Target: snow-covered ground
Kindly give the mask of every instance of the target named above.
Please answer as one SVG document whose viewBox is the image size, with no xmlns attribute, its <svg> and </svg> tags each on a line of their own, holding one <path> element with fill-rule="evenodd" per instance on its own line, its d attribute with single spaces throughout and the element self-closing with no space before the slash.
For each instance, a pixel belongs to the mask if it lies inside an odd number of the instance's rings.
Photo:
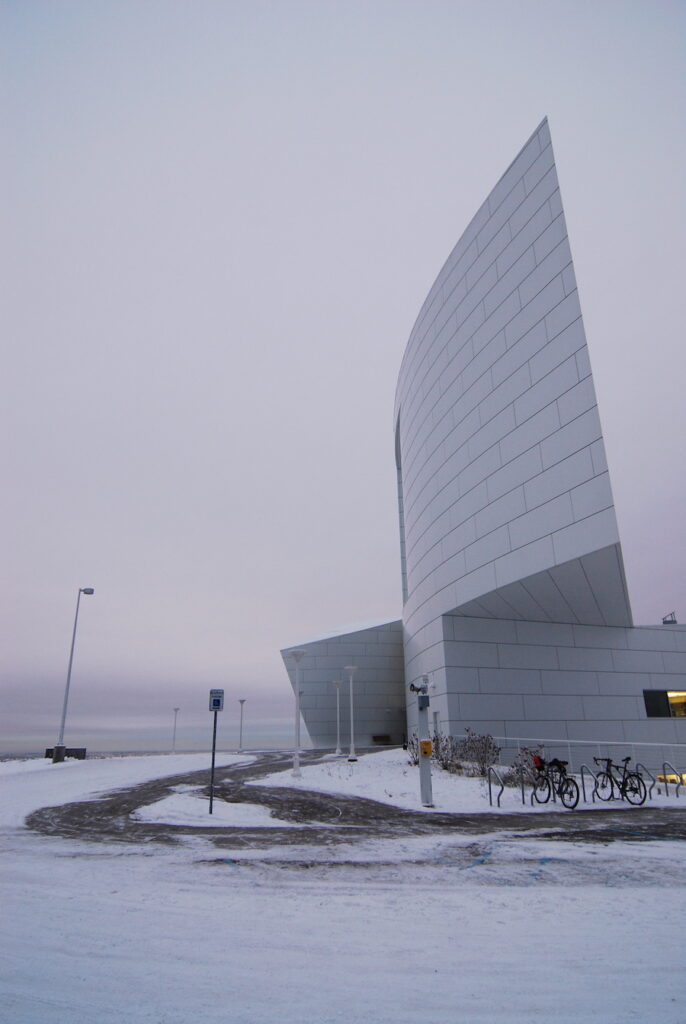
<svg viewBox="0 0 686 1024">
<path fill-rule="evenodd" d="M 686 1016 L 681 960 L 686 876 L 686 844 L 675 842 L 576 843 L 516 838 L 505 830 L 488 835 L 446 834 L 317 847 L 303 843 L 303 830 L 292 827 L 293 842 L 269 850 L 216 846 L 200 832 L 174 845 L 99 843 L 39 836 L 23 826 L 25 816 L 36 808 L 85 799 L 134 783 L 207 767 L 206 754 L 102 759 L 53 765 L 40 761 L 0 763 L 0 1023 L 5 1024 L 305 1024 L 380 1024 L 416 1021 L 470 1024 L 568 1022 L 685 1024 Z M 302 785 L 418 807 L 418 778 L 397 753 L 389 751 L 363 758 L 303 768 Z M 142 819 L 207 825 L 207 803 L 196 787 L 179 785 L 171 796 L 138 812 Z M 491 810 L 479 782 L 434 776 L 436 810 Z M 215 800 L 212 824 L 269 825 L 265 810 L 257 805 L 225 805 Z M 218 766 L 248 760 L 239 755 L 219 755 Z M 273 784 L 292 785 L 291 773 L 281 773 Z M 507 810 L 517 810 L 513 791 Z"/>
<path fill-rule="evenodd" d="M 349 762 L 346 757 L 328 757 L 324 763 L 303 768 L 301 779 L 293 779 L 291 772 L 278 772 L 259 780 L 260 785 L 283 786 L 363 797 L 403 808 L 431 813 L 474 813 L 487 812 L 508 814 L 518 810 L 543 813 L 564 811 L 559 801 L 541 805 L 534 801 L 532 806 L 530 789 L 525 789 L 525 802 L 523 807 L 521 788 L 517 786 L 504 788 L 498 805 L 500 786 L 493 780 L 489 798 L 489 788 L 485 779 L 460 777 L 434 767 L 432 773 L 432 787 L 433 807 L 422 808 L 420 801 L 418 767 L 409 765 L 407 752 L 394 748 L 359 758 L 357 762 Z M 675 797 L 664 794 L 664 787 L 655 787 L 650 806 L 673 806 Z M 607 809 L 607 805 L 597 801 L 593 804 L 587 779 L 588 804 L 580 800 L 579 806 L 587 810 Z M 676 786 L 670 786 L 672 795 Z"/>
</svg>

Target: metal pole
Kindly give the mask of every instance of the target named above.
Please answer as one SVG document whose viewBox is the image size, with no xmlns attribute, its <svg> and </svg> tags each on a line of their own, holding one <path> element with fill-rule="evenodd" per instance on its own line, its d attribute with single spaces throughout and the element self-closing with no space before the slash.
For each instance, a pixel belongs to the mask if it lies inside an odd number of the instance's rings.
<svg viewBox="0 0 686 1024">
<path fill-rule="evenodd" d="M 348 761 L 353 762 L 357 761 L 354 739 L 354 718 L 353 685 L 353 678 L 356 670 L 356 666 L 346 666 L 345 669 L 349 674 L 349 689 L 350 711 L 350 748 Z"/>
<path fill-rule="evenodd" d="M 336 689 L 336 707 L 337 729 L 337 740 L 335 753 L 340 756 L 342 752 L 341 750 L 340 735 L 340 680 L 334 681 L 334 686 Z"/>
<path fill-rule="evenodd" d="M 178 713 L 180 709 L 178 706 L 173 709 L 174 713 L 174 723 L 173 727 L 172 748 L 172 753 L 176 753 L 176 739 L 177 719 Z"/>
<path fill-rule="evenodd" d="M 211 815 L 213 812 L 213 789 L 214 783 L 215 761 L 216 740 L 217 726 L 217 717 L 218 711 L 213 712 L 214 717 L 212 749 L 211 770 L 210 789 L 209 812 Z"/>
<path fill-rule="evenodd" d="M 243 706 L 246 699 L 239 699 L 240 709 L 240 715 L 239 738 L 239 753 L 243 748 L 242 738 L 243 732 Z"/>
<path fill-rule="evenodd" d="M 74 653 L 80 601 L 81 594 L 84 593 L 91 596 L 94 592 L 94 588 L 79 588 L 76 607 L 69 659 L 67 676 L 60 727 L 58 740 L 53 752 L 53 763 L 64 761 L 64 734 L 72 669 Z"/>
<path fill-rule="evenodd" d="M 431 768 L 432 747 L 429 728 L 429 710 L 430 700 L 428 695 L 429 677 L 424 675 L 420 686 L 416 688 L 418 692 L 417 702 L 418 714 L 419 767 L 420 773 L 420 794 L 422 805 L 428 807 L 433 806 Z"/>
<path fill-rule="evenodd" d="M 293 776 L 297 778 L 301 778 L 300 763 L 300 699 L 301 695 L 300 686 L 300 662 L 307 652 L 304 650 L 294 650 L 290 652 L 295 662 L 295 729 L 294 744 L 293 767 Z"/>
</svg>

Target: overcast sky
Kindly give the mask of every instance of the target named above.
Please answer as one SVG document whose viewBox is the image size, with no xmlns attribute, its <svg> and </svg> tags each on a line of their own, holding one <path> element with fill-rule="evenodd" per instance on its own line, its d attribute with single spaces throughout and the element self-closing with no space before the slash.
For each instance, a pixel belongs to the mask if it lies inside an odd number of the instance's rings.
<svg viewBox="0 0 686 1024">
<path fill-rule="evenodd" d="M 652 624 L 672 610 L 686 620 L 684 334 L 685 6 L 682 2 L 616 0 L 282 0 L 1 1 L 0 12 L 3 135 L 2 528 L 3 563 L 0 750 L 39 749 L 57 739 L 77 591 L 91 585 L 96 595 L 82 599 L 65 741 L 95 749 L 163 748 L 170 743 L 174 706 L 179 706 L 178 747 L 202 745 L 210 731 L 208 688 L 227 690 L 219 744 L 236 744 L 238 697 L 247 697 L 245 735 L 259 743 L 287 735 L 293 698 L 278 648 L 352 627 L 401 617 L 392 412 L 397 372 L 415 316 L 439 269 L 478 206 L 544 115 L 550 122 L 603 425 L 635 621 Z"/>
</svg>

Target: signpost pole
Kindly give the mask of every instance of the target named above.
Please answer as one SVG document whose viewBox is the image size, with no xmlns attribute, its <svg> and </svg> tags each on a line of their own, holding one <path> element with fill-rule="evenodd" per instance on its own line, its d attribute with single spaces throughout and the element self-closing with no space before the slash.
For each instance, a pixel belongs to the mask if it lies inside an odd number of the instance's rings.
<svg viewBox="0 0 686 1024">
<path fill-rule="evenodd" d="M 217 716 L 218 712 L 214 711 L 213 737 L 212 746 L 211 774 L 210 785 L 209 813 L 213 814 L 213 793 L 214 781 L 215 759 L 217 724 Z"/>
<path fill-rule="evenodd" d="M 209 697 L 209 710 L 214 714 L 213 731 L 210 784 L 209 803 L 209 813 L 213 814 L 213 799 L 216 745 L 217 723 L 217 716 L 218 712 L 223 710 L 224 704 L 224 689 L 211 689 Z"/>
</svg>

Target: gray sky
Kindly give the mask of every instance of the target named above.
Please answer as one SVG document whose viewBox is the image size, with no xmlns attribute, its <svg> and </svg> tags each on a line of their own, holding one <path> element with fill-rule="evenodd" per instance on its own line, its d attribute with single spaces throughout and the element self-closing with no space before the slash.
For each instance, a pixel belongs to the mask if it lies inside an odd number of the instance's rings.
<svg viewBox="0 0 686 1024">
<path fill-rule="evenodd" d="M 686 619 L 684 342 L 685 6 L 679 2 L 521 0 L 149 1 L 4 2 L 0 3 L 3 145 L 2 600 L 3 643 L 0 658 L 0 750 L 39 749 L 57 738 L 77 589 L 93 585 L 96 595 L 82 600 L 65 742 L 109 749 L 168 746 L 175 705 L 180 705 L 178 747 L 203 745 L 209 738 L 208 688 L 225 687 L 228 707 L 221 722 L 220 745 L 236 743 L 238 697 L 246 697 L 246 739 L 286 741 L 293 700 L 278 648 L 350 626 L 398 618 L 401 611 L 392 414 L 397 371 L 415 316 L 440 267 L 480 203 L 542 117 L 549 116 L 601 412 L 635 620 L 654 623 L 671 610 Z"/>
</svg>

